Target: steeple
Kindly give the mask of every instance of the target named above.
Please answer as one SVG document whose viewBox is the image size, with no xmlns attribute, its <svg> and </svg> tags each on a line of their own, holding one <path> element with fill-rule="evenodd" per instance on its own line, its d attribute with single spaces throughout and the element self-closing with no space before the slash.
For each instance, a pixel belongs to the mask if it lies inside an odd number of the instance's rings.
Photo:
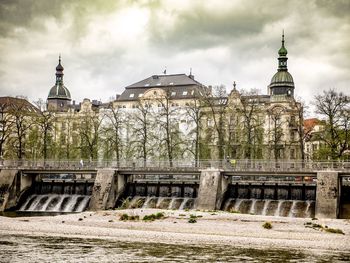
<svg viewBox="0 0 350 263">
<path fill-rule="evenodd" d="M 278 52 L 279 56 L 278 61 L 279 61 L 278 66 L 278 71 L 287 71 L 287 59 L 288 61 L 287 55 L 288 53 L 286 48 L 285 47 L 284 42 L 285 44 L 284 35 L 284 31 L 283 29 L 282 38 L 282 45 Z"/>
<path fill-rule="evenodd" d="M 273 96 L 277 95 L 281 95 L 291 97 L 295 96 L 294 95 L 294 83 L 292 75 L 288 72 L 287 63 L 288 58 L 287 57 L 288 52 L 285 46 L 284 32 L 283 30 L 282 37 L 282 43 L 281 47 L 278 52 L 279 55 L 278 60 L 278 70 L 272 78 L 269 86 L 270 95 L 274 95 Z"/>
<path fill-rule="evenodd" d="M 61 64 L 61 55 L 59 55 L 59 62 L 57 66 L 56 67 L 56 81 L 54 86 L 50 89 L 49 94 L 47 100 L 48 104 L 48 108 L 49 110 L 58 111 L 67 111 L 70 104 L 71 98 L 71 96 L 69 90 L 64 86 L 63 81 L 63 77 L 64 73 L 63 72 L 64 68 Z"/>
<path fill-rule="evenodd" d="M 59 63 L 56 68 L 56 85 L 60 83 L 64 84 L 63 83 L 63 75 L 64 75 L 63 71 L 64 69 L 62 65 L 61 64 L 61 55 L 59 55 Z"/>
</svg>

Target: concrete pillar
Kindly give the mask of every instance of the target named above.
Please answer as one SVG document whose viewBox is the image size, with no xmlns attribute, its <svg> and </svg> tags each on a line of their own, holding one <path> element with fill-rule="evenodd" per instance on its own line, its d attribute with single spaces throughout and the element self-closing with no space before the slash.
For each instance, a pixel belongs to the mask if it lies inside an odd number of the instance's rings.
<svg viewBox="0 0 350 263">
<path fill-rule="evenodd" d="M 114 208 L 115 203 L 117 199 L 124 191 L 126 182 L 125 178 L 116 171 L 112 169 L 102 169 L 97 171 L 97 173 L 92 192 L 89 208 L 91 210 L 101 210 L 110 209 Z"/>
<path fill-rule="evenodd" d="M 16 200 L 12 199 L 16 199 L 17 193 L 16 185 L 18 180 L 17 176 L 18 170 L 12 169 L 2 169 L 0 172 L 0 211 L 3 211 L 8 208 L 16 205 Z"/>
<path fill-rule="evenodd" d="M 205 210 L 216 210 L 220 209 L 223 198 L 228 186 L 228 178 L 224 178 L 220 170 L 214 169 L 207 169 L 201 171 L 200 180 L 199 190 L 196 205 L 196 209 Z"/>
<path fill-rule="evenodd" d="M 315 217 L 320 218 L 337 218 L 339 211 L 339 183 L 338 172 L 334 171 L 318 171 L 317 174 L 316 198 L 316 206 Z"/>
</svg>

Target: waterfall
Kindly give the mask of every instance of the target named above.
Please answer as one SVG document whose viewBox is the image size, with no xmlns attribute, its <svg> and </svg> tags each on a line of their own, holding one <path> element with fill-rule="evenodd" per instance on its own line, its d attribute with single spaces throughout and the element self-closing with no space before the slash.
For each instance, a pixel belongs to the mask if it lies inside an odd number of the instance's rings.
<svg viewBox="0 0 350 263">
<path fill-rule="evenodd" d="M 236 198 L 238 199 L 229 198 L 223 205 L 223 210 L 228 211 L 236 211 L 242 213 L 254 214 L 259 215 L 277 216 L 296 217 L 313 217 L 315 212 L 315 201 L 307 200 L 308 201 L 296 200 L 278 200 L 264 199 L 260 200 L 256 199 L 246 199 Z"/>
<path fill-rule="evenodd" d="M 61 194 L 63 195 L 55 194 L 45 194 L 43 195 L 34 195 L 30 196 L 27 200 L 21 207 L 18 211 L 31 212 L 81 212 L 85 210 L 88 206 L 90 200 L 90 196 L 86 195 L 73 195 Z"/>
</svg>

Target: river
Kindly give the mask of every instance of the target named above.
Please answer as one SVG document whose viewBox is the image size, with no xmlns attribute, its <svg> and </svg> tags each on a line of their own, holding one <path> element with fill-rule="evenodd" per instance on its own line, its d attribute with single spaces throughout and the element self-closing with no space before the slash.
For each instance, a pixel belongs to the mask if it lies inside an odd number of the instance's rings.
<svg viewBox="0 0 350 263">
<path fill-rule="evenodd" d="M 108 262 L 350 262 L 350 253 L 331 253 L 328 251 L 303 251 L 293 250 L 240 248 L 232 246 L 208 245 L 186 245 L 160 244 L 133 242 L 122 242 L 99 239 L 88 239 L 65 237 L 39 236 L 13 235 L 2 235 L 0 238 L 0 262 L 12 263 L 23 262 L 97 262 L 101 263 Z"/>
</svg>

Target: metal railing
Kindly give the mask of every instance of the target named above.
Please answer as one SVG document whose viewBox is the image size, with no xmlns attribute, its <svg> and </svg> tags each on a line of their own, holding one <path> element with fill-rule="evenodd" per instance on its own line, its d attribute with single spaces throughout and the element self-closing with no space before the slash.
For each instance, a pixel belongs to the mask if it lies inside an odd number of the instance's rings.
<svg viewBox="0 0 350 263">
<path fill-rule="evenodd" d="M 201 160 L 197 161 L 185 160 L 162 161 L 148 160 L 121 160 L 118 162 L 115 160 L 82 160 L 84 161 L 78 160 L 74 161 L 70 160 L 0 160 L 0 169 L 6 169 L 4 168 L 15 169 L 19 168 L 22 169 L 55 170 L 94 170 L 104 168 L 138 170 L 150 170 L 154 169 L 163 170 L 198 170 L 210 168 L 221 169 L 227 171 L 250 171 L 255 172 L 259 171 L 264 172 L 277 172 L 281 171 L 286 172 L 313 172 L 323 170 L 350 171 L 350 162 L 333 162 L 329 161 L 321 162 L 305 162 L 298 160 L 281 160 L 277 161 L 271 160 L 249 160 L 245 159 L 235 160 Z"/>
</svg>

